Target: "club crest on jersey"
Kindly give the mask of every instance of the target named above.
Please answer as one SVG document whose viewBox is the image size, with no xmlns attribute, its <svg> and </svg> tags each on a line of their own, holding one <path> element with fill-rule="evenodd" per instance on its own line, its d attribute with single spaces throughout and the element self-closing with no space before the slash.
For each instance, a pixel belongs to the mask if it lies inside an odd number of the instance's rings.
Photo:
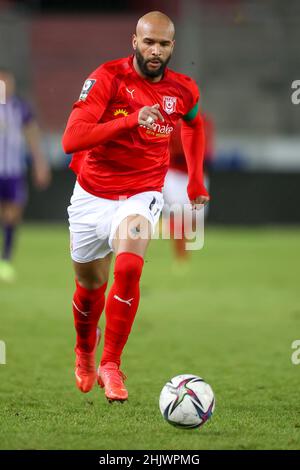
<svg viewBox="0 0 300 470">
<path fill-rule="evenodd" d="M 163 107 L 164 111 L 168 114 L 171 114 L 176 111 L 176 105 L 177 99 L 176 97 L 164 96 L 163 99 Z"/>
<path fill-rule="evenodd" d="M 96 81 L 96 79 L 87 79 L 84 84 L 79 97 L 79 100 L 81 100 L 85 101 L 89 93 Z"/>
</svg>

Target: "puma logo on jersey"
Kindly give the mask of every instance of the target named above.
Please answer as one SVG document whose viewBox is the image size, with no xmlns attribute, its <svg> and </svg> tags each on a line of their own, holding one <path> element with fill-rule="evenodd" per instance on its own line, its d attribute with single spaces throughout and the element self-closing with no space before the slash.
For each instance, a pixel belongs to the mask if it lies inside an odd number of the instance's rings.
<svg viewBox="0 0 300 470">
<path fill-rule="evenodd" d="M 126 91 L 130 94 L 132 99 L 134 98 L 133 95 L 133 94 L 135 90 L 135 89 L 130 90 L 127 88 L 126 87 Z"/>
<path fill-rule="evenodd" d="M 116 295 L 114 295 L 114 298 L 119 301 L 127 304 L 130 306 L 131 306 L 131 303 L 134 298 L 133 298 L 126 300 L 123 299 Z"/>
</svg>

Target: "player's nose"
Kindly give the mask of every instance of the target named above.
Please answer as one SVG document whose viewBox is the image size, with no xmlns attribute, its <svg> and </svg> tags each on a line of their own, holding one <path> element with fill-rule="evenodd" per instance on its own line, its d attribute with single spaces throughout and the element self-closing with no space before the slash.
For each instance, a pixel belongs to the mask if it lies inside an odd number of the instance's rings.
<svg viewBox="0 0 300 470">
<path fill-rule="evenodd" d="M 156 56 L 160 56 L 161 55 L 161 51 L 160 46 L 159 44 L 154 44 L 152 47 L 152 55 Z"/>
</svg>

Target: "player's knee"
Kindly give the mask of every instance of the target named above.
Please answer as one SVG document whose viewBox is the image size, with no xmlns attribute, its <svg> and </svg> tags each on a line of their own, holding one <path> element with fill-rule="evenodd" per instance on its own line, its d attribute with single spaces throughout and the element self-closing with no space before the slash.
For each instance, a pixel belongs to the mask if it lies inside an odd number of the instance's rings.
<svg viewBox="0 0 300 470">
<path fill-rule="evenodd" d="M 142 257 L 133 253 L 129 253 L 125 252 L 127 253 L 122 253 L 117 256 L 114 271 L 115 279 L 119 281 L 124 284 L 138 283 L 140 279 L 142 272 L 144 262 Z"/>
<path fill-rule="evenodd" d="M 107 282 L 107 278 L 103 275 L 96 275 L 98 276 L 92 275 L 80 275 L 80 274 L 76 276 L 78 281 L 80 285 L 86 289 L 90 290 L 94 290 L 97 289 Z"/>
</svg>

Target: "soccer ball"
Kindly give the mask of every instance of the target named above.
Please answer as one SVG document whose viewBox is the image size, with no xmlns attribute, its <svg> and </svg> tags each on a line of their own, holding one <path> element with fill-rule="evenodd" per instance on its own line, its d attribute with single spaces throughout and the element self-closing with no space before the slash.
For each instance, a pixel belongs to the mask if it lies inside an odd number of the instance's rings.
<svg viewBox="0 0 300 470">
<path fill-rule="evenodd" d="M 188 374 L 184 374 L 172 378 L 163 388 L 160 395 L 159 404 L 161 413 L 167 422 L 175 426 L 183 428 L 191 429 L 199 427 L 205 423 L 211 416 L 215 407 L 215 400 L 212 388 L 201 378 L 197 376 Z"/>
</svg>

